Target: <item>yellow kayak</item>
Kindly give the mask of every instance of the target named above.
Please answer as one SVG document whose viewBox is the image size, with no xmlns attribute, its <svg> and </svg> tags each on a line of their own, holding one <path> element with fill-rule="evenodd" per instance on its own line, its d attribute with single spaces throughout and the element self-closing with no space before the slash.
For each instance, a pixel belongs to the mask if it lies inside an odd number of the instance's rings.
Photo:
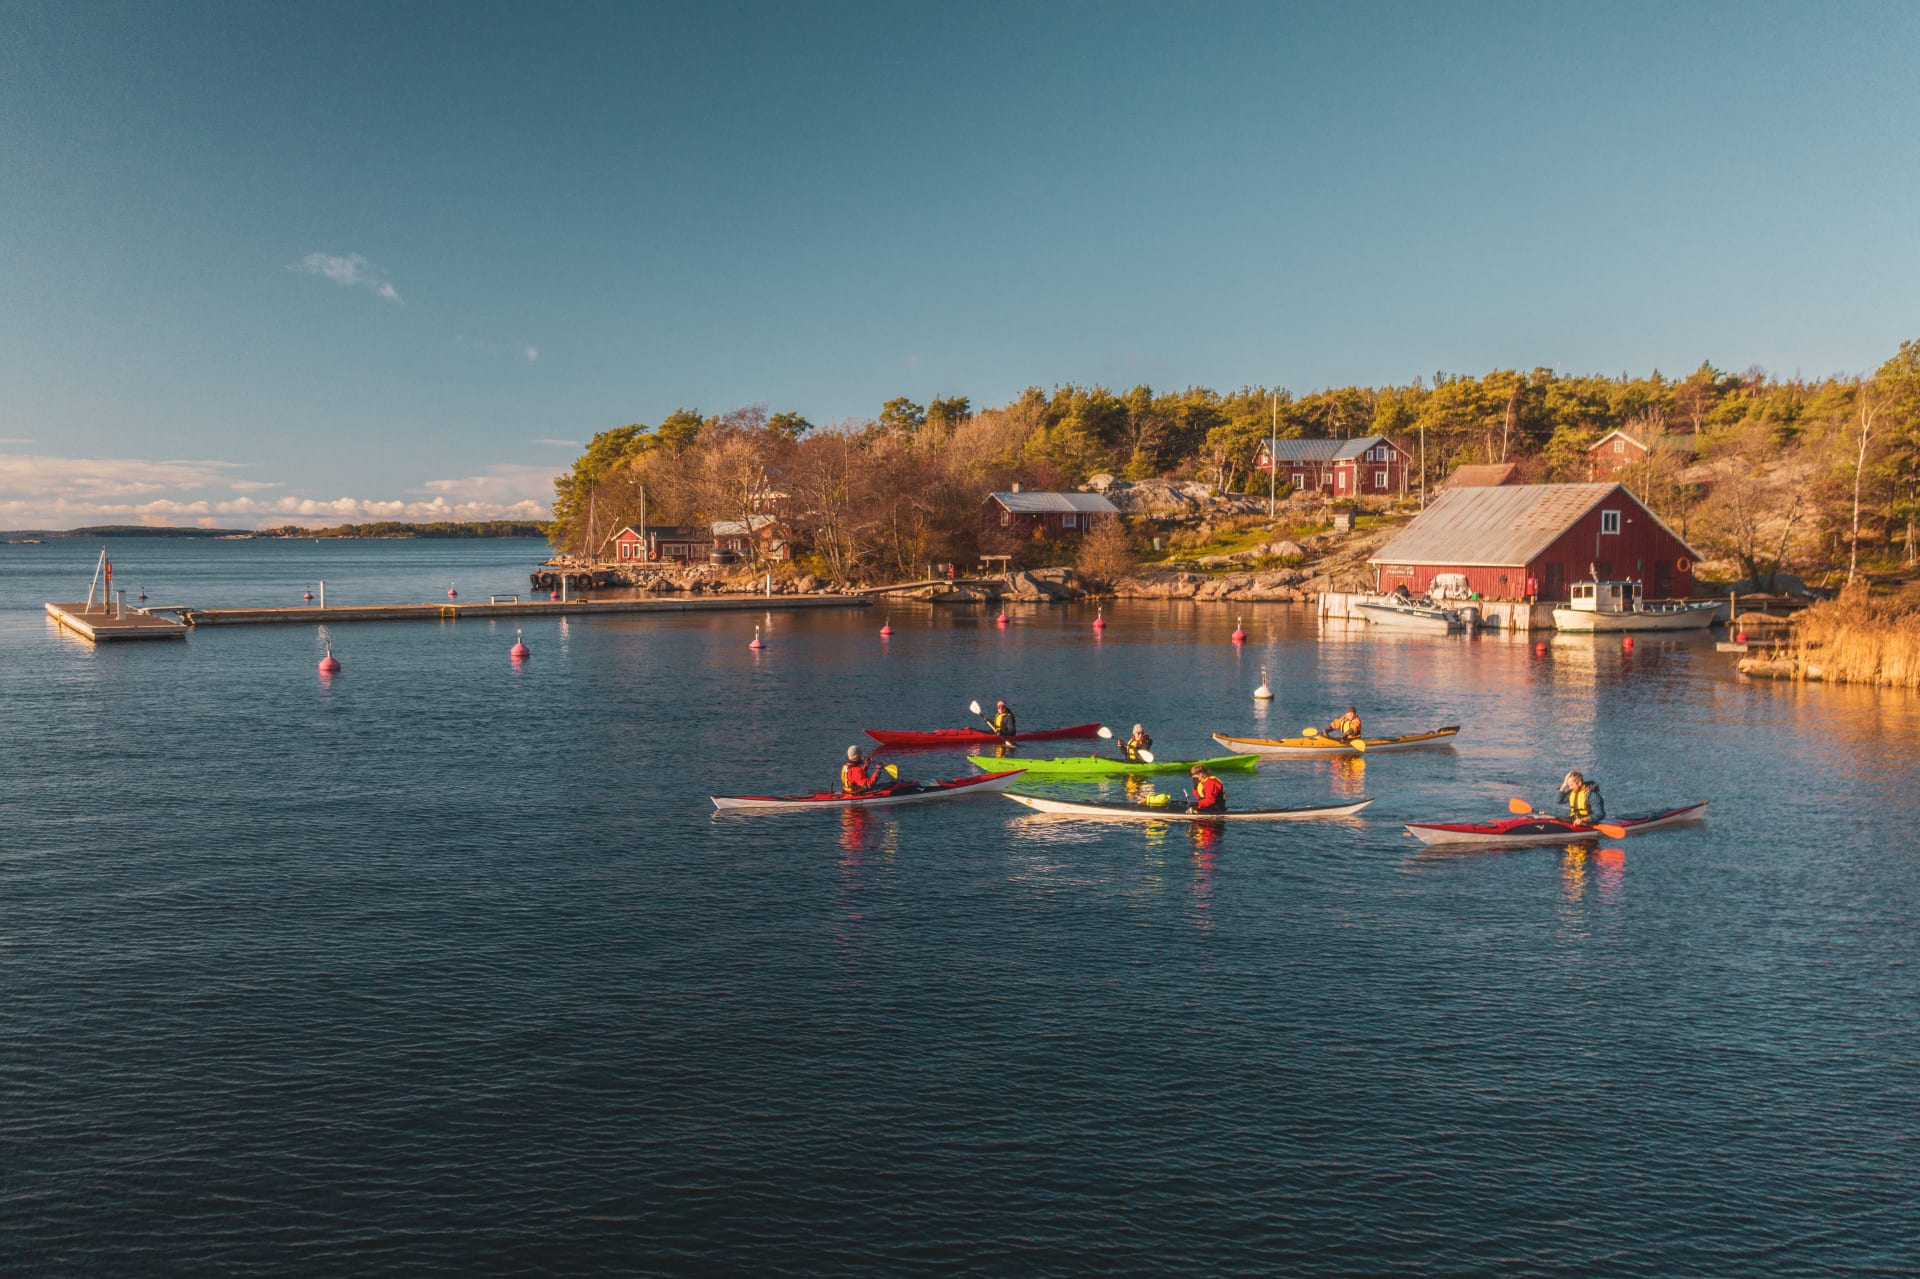
<svg viewBox="0 0 1920 1279">
<path fill-rule="evenodd" d="M 1306 736 L 1278 739 L 1238 737 L 1224 734 L 1214 734 L 1213 739 L 1229 750 L 1281 757 L 1314 757 L 1371 755 L 1381 752 L 1451 744 L 1451 740 L 1460 731 L 1458 726 L 1446 726 L 1429 732 L 1392 736 L 1361 735 L 1364 751 L 1344 740 L 1326 736 Z"/>
</svg>

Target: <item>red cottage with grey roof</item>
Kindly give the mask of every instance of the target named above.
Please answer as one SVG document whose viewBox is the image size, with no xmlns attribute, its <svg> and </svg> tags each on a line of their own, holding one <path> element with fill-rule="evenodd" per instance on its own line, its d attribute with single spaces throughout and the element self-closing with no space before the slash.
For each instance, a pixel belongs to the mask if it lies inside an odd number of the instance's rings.
<svg viewBox="0 0 1920 1279">
<path fill-rule="evenodd" d="M 1262 442 L 1254 462 L 1255 471 L 1265 473 L 1278 461 L 1279 481 L 1292 483 L 1297 492 L 1319 492 L 1338 498 L 1403 496 L 1407 491 L 1409 454 L 1386 437 L 1377 435 L 1356 439 L 1283 439 Z"/>
<path fill-rule="evenodd" d="M 1099 521 L 1117 517 L 1118 509 L 1102 495 L 1083 492 L 1025 492 L 1016 490 L 992 493 L 986 501 L 988 526 L 1030 538 L 1043 531 L 1051 537 L 1080 535 L 1094 527 Z"/>
<path fill-rule="evenodd" d="M 1621 484 L 1588 483 L 1459 488 L 1447 490 L 1368 561 L 1376 569 L 1376 589 L 1384 594 L 1403 584 L 1412 594 L 1424 593 L 1438 573 L 1463 574 L 1472 588 L 1488 599 L 1566 601 L 1570 583 L 1590 578 L 1641 581 L 1648 599 L 1684 598 L 1692 594 L 1695 551 Z"/>
</svg>

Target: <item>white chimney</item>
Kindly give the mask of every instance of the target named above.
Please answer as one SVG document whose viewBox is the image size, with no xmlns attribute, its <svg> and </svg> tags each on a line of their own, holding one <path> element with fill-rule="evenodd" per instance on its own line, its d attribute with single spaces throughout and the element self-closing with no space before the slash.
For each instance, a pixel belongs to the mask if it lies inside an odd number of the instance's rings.
<svg viewBox="0 0 1920 1279">
<path fill-rule="evenodd" d="M 1020 482 L 1013 482 L 1011 486 L 1011 492 L 1018 493 L 1022 491 L 1022 486 Z"/>
</svg>

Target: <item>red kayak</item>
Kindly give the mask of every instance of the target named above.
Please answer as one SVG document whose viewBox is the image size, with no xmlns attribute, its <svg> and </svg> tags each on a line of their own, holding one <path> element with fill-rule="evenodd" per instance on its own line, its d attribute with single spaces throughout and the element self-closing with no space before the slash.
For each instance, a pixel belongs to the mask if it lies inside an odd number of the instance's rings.
<svg viewBox="0 0 1920 1279">
<path fill-rule="evenodd" d="M 1406 830 L 1427 845 L 1452 844 L 1490 846 L 1506 846 L 1577 843 L 1598 841 L 1603 835 L 1592 825 L 1578 825 L 1554 815 L 1534 814 L 1489 823 L 1469 824 L 1409 823 Z M 1606 824 L 1622 826 L 1629 835 L 1703 818 L 1707 803 L 1702 801 L 1654 813 L 1606 819 Z"/>
<path fill-rule="evenodd" d="M 806 795 L 710 797 L 717 810 L 725 811 L 793 810 L 815 808 L 860 808 L 890 806 L 972 795 L 1002 792 L 1022 775 L 1025 770 L 1017 769 L 970 777 L 924 782 L 899 782 L 887 788 L 857 795 L 849 795 L 843 792 L 820 792 Z"/>
<path fill-rule="evenodd" d="M 942 747 L 967 748 L 1006 740 L 985 729 L 957 728 L 925 731 L 864 730 L 867 735 L 883 745 L 901 747 Z M 1066 728 L 1015 733 L 1011 740 L 1019 742 L 1098 737 L 1101 724 L 1090 723 Z"/>
</svg>

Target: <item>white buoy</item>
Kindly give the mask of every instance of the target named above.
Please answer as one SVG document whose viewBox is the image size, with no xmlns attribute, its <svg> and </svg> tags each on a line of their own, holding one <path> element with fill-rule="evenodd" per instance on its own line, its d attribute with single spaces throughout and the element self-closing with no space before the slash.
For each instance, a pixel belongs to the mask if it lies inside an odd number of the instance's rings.
<svg viewBox="0 0 1920 1279">
<path fill-rule="evenodd" d="M 1269 700 L 1273 699 L 1273 693 L 1268 683 L 1268 677 L 1266 667 L 1261 667 L 1261 683 L 1254 691 L 1253 695 L 1256 700 Z"/>
</svg>

